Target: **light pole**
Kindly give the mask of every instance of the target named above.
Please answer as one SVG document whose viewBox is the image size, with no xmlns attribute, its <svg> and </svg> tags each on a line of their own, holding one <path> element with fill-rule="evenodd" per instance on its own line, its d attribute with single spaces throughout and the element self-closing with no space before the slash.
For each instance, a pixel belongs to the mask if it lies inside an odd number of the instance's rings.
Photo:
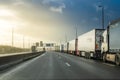
<svg viewBox="0 0 120 80">
<path fill-rule="evenodd" d="M 77 25 L 76 27 L 76 34 L 75 45 L 75 54 L 78 55 L 78 36 L 77 29 Z"/>
<path fill-rule="evenodd" d="M 67 43 L 67 35 L 65 33 L 65 43 Z"/>
<path fill-rule="evenodd" d="M 104 29 L 104 6 L 102 5 L 97 6 L 102 9 L 102 14 L 101 12 L 102 16 L 102 29 Z"/>
<path fill-rule="evenodd" d="M 14 45 L 14 27 L 12 27 L 12 48 Z"/>
<path fill-rule="evenodd" d="M 32 47 L 31 46 L 31 42 L 29 38 L 28 48 Z"/>
<path fill-rule="evenodd" d="M 23 37 L 23 50 L 25 46 L 24 43 L 24 35 Z"/>
</svg>

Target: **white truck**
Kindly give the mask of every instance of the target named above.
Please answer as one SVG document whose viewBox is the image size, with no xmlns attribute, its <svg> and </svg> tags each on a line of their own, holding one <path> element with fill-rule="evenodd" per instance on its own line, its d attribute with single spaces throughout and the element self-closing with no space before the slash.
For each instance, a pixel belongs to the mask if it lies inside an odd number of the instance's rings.
<svg viewBox="0 0 120 80">
<path fill-rule="evenodd" d="M 75 52 L 75 40 L 71 40 L 70 42 L 69 40 L 69 46 L 68 51 L 70 54 L 74 54 Z"/>
<path fill-rule="evenodd" d="M 61 47 L 61 51 L 65 53 L 69 53 L 68 52 L 69 45 L 68 47 L 69 43 L 65 42 L 67 43 L 62 44 Z"/>
<path fill-rule="evenodd" d="M 101 46 L 102 50 L 101 48 L 103 56 L 103 61 L 110 61 L 116 63 L 116 65 L 120 65 L 120 36 L 119 38 L 120 32 L 120 19 L 118 19 L 116 20 L 111 22 L 108 26 L 106 30 L 104 31 L 103 35 L 102 48 Z"/>
<path fill-rule="evenodd" d="M 88 58 L 102 59 L 101 48 L 102 41 L 101 40 L 102 35 L 104 31 L 104 29 L 94 29 L 78 37 L 78 50 L 80 54 L 80 56 Z"/>
<path fill-rule="evenodd" d="M 44 51 L 44 47 L 36 47 L 36 51 L 39 52 L 43 52 Z"/>
</svg>

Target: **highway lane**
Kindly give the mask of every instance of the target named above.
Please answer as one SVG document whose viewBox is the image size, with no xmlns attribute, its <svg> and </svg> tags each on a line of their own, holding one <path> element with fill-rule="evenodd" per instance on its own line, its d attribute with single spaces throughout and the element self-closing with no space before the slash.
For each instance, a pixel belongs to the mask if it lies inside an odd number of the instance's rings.
<svg viewBox="0 0 120 80">
<path fill-rule="evenodd" d="M 51 52 L 45 52 L 47 53 L 43 54 L 40 56 L 26 62 L 20 64 L 15 67 L 0 74 L 0 80 L 37 80 L 50 79 L 54 80 L 59 79 L 120 79 L 120 67 L 112 65 L 113 64 L 108 64 L 92 60 L 86 59 L 71 55 L 63 53 Z"/>
</svg>

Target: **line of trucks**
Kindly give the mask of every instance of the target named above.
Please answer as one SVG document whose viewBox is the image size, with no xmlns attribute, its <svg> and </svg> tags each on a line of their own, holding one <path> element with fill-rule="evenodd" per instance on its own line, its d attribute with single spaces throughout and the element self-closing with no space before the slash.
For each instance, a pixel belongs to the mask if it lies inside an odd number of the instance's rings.
<svg viewBox="0 0 120 80">
<path fill-rule="evenodd" d="M 107 29 L 94 29 L 77 37 L 75 38 L 77 39 L 72 40 L 61 45 L 60 44 L 61 48 L 60 51 L 67 53 L 76 55 L 87 58 L 100 59 L 104 61 L 104 62 L 108 61 L 113 62 L 117 65 L 120 65 L 120 19 L 116 19 L 118 20 L 115 20 L 109 23 L 109 26 L 108 24 Z"/>
</svg>

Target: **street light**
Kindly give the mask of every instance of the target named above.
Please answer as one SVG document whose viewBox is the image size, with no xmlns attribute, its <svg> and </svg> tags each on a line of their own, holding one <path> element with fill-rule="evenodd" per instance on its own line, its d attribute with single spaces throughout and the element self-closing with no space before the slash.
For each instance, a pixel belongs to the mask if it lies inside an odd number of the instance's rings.
<svg viewBox="0 0 120 80">
<path fill-rule="evenodd" d="M 25 48 L 24 39 L 24 35 L 23 38 L 23 50 Z"/>
<path fill-rule="evenodd" d="M 12 27 L 12 48 L 14 45 L 14 27 Z"/>
<path fill-rule="evenodd" d="M 102 29 L 104 29 L 104 6 L 102 5 L 97 6 L 102 9 Z"/>
<path fill-rule="evenodd" d="M 76 27 L 76 34 L 75 45 L 75 54 L 78 55 L 78 36 L 77 29 L 77 25 Z"/>
</svg>

